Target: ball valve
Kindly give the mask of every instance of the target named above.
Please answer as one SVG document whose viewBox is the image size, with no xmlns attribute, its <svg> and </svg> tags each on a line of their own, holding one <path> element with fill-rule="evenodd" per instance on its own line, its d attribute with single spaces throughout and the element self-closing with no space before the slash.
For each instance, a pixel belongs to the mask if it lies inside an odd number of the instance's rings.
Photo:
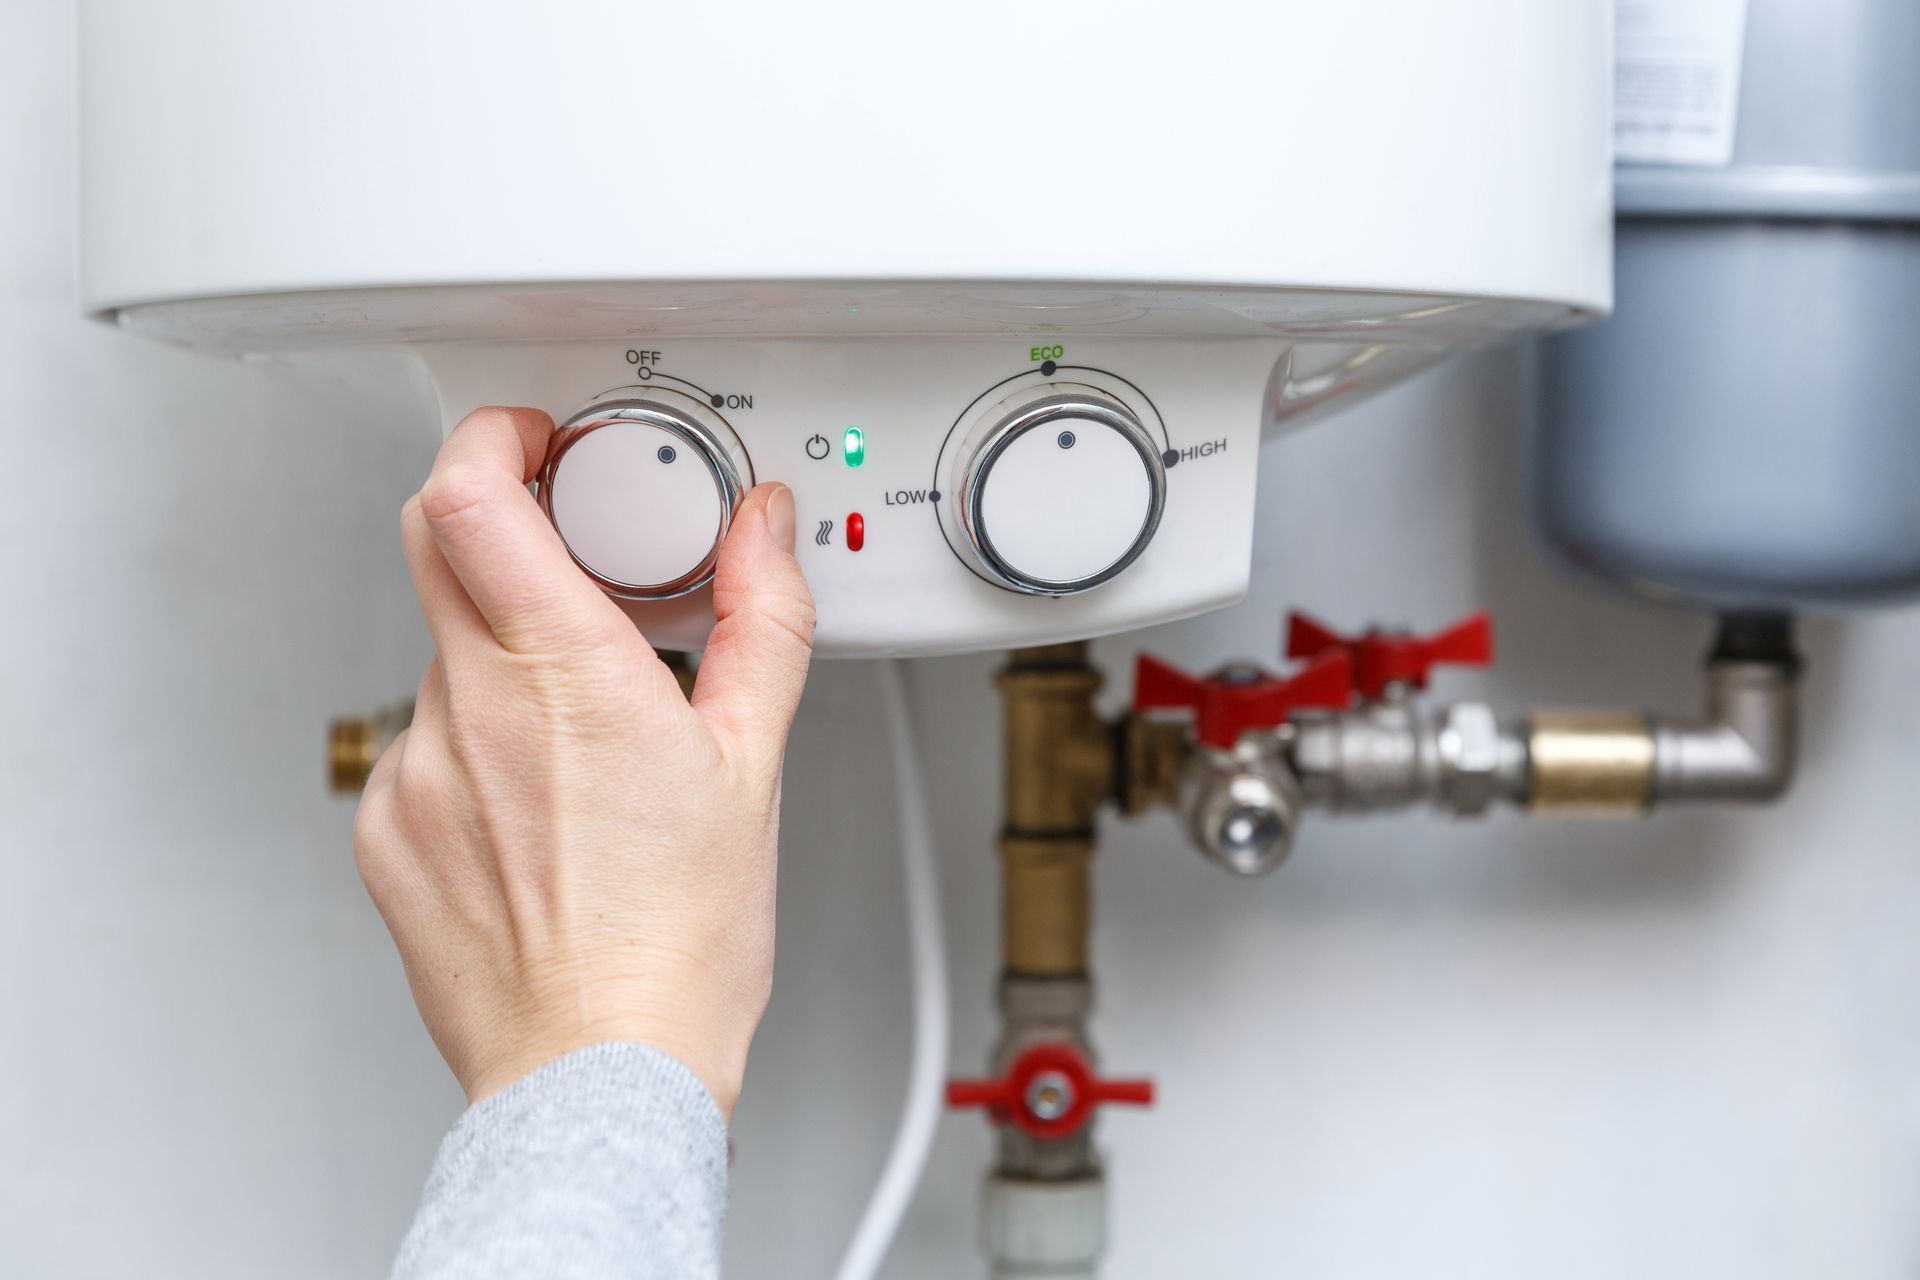
<svg viewBox="0 0 1920 1280">
<path fill-rule="evenodd" d="M 1207 677 L 1195 677 L 1143 653 L 1136 665 L 1134 707 L 1136 711 L 1183 710 L 1194 714 L 1194 738 L 1202 746 L 1231 752 L 1245 733 L 1276 729 L 1296 710 L 1309 707 L 1343 708 L 1350 701 L 1351 659 L 1342 649 L 1320 655 L 1306 669 L 1288 678 L 1277 677 L 1250 663 L 1229 664 Z"/>
<path fill-rule="evenodd" d="M 1151 1106 L 1155 1098 L 1154 1083 L 1145 1079 L 1108 1079 L 1097 1076 L 1085 1055 L 1065 1041 L 1036 1044 L 1016 1056 L 1001 1076 L 995 1079 L 950 1081 L 946 1089 L 949 1108 L 985 1108 L 995 1124 L 1011 1124 L 1038 1141 L 1056 1141 L 1072 1136 L 1090 1123 L 1097 1106 L 1113 1104 Z"/>
<path fill-rule="evenodd" d="M 1365 703 L 1387 699 L 1397 689 L 1425 690 L 1432 667 L 1440 664 L 1485 667 L 1493 661 L 1492 621 L 1486 612 L 1475 613 L 1432 635 L 1416 636 L 1404 630 L 1374 627 L 1357 636 L 1344 636 L 1301 612 L 1290 614 L 1285 656 L 1297 660 L 1313 659 L 1333 651 L 1345 651 L 1351 658 L 1352 691 Z"/>
<path fill-rule="evenodd" d="M 1136 669 L 1134 705 L 1136 711 L 1183 710 L 1193 713 L 1196 750 L 1185 771 L 1178 800 L 1193 839 L 1207 857 L 1239 875 L 1265 874 L 1282 863 L 1290 850 L 1300 805 L 1299 785 L 1280 754 L 1259 738 L 1280 729 L 1301 708 L 1345 708 L 1352 699 L 1352 661 L 1345 649 L 1331 649 L 1292 677 L 1277 677 L 1250 663 L 1230 665 L 1205 678 L 1190 675 L 1143 654 Z"/>
<path fill-rule="evenodd" d="M 1357 635 L 1343 635 L 1303 613 L 1289 616 L 1286 652 L 1297 659 L 1341 651 L 1350 656 L 1355 707 L 1341 714 L 1301 720 L 1289 745 L 1289 760 L 1306 803 L 1344 811 L 1394 808 L 1430 799 L 1454 814 L 1478 814 L 1507 787 L 1524 785 L 1524 768 L 1491 708 L 1481 703 L 1456 703 L 1433 712 L 1422 708 L 1413 695 L 1425 691 L 1434 666 L 1489 666 L 1493 657 L 1492 621 L 1485 612 L 1476 613 L 1434 633 L 1418 636 L 1408 629 L 1374 626 Z"/>
</svg>

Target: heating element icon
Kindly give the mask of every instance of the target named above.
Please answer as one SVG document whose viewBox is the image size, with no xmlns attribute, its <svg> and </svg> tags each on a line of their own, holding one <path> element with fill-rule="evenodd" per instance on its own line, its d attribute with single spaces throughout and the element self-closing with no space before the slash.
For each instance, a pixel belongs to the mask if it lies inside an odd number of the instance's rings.
<svg viewBox="0 0 1920 1280">
<path fill-rule="evenodd" d="M 821 520 L 819 524 L 818 530 L 814 539 L 817 545 L 822 546 L 830 545 L 835 522 L 831 520 Z"/>
</svg>

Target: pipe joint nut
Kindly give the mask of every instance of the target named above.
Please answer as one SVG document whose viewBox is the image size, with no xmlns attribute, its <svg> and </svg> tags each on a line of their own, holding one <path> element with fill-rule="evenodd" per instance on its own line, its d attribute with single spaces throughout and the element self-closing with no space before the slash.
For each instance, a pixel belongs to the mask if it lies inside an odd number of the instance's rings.
<svg viewBox="0 0 1920 1280">
<path fill-rule="evenodd" d="M 1443 807 L 1462 816 L 1483 813 L 1494 801 L 1512 789 L 1508 784 L 1512 752 L 1493 709 L 1482 703 L 1460 703 L 1444 709 L 1435 728 L 1435 753 L 1438 763 L 1438 798 Z"/>
</svg>

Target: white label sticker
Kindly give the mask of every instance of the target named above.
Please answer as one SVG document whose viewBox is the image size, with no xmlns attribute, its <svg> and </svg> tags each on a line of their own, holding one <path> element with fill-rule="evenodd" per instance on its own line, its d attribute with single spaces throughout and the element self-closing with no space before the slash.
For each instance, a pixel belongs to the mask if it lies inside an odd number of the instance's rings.
<svg viewBox="0 0 1920 1280">
<path fill-rule="evenodd" d="M 1616 162 L 1724 167 L 1732 159 L 1738 103 L 1747 0 L 1617 0 L 1614 128 Z"/>
</svg>

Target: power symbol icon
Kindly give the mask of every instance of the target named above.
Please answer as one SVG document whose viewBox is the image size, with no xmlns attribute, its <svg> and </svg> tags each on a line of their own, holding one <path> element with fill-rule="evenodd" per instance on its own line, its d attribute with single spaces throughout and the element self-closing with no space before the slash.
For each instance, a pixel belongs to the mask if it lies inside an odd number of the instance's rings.
<svg viewBox="0 0 1920 1280">
<path fill-rule="evenodd" d="M 822 460 L 827 457 L 831 446 L 827 438 L 820 434 L 816 433 L 807 440 L 805 447 L 807 455 L 814 460 Z"/>
</svg>

